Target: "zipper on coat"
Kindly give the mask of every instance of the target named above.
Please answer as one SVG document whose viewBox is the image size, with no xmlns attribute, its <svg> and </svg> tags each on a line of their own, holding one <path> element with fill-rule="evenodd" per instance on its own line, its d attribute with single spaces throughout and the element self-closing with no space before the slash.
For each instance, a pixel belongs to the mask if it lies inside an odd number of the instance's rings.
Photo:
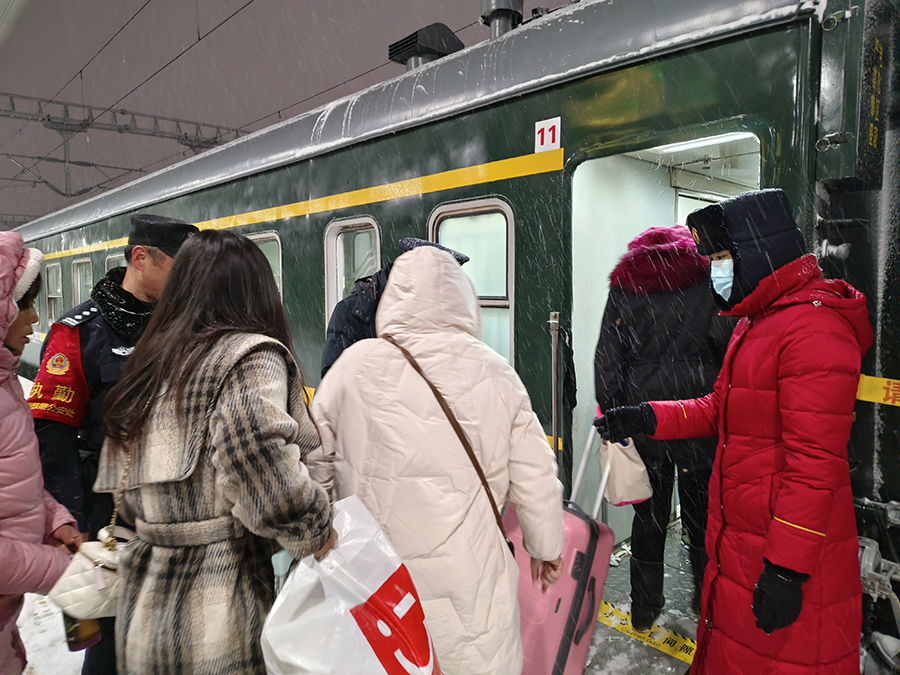
<svg viewBox="0 0 900 675">
<path fill-rule="evenodd" d="M 709 587 L 709 596 L 706 602 L 708 609 L 705 623 L 706 637 L 706 648 L 703 653 L 704 658 L 714 626 L 714 619 L 713 612 L 715 589 L 721 573 L 720 545 L 724 534 L 726 525 L 724 508 L 723 465 L 724 456 L 727 446 L 727 430 L 726 426 L 727 414 L 727 407 L 730 396 L 732 371 L 732 364 L 737 351 L 752 326 L 750 319 L 746 318 L 747 324 L 746 328 L 739 336 L 727 364 L 728 385 L 720 412 L 722 444 L 721 455 L 718 459 L 719 495 L 721 522 L 715 545 L 715 552 L 717 568 Z M 699 673 L 699 668 L 702 664 L 702 660 L 697 664 Z M 723 363 L 723 371 L 727 365 Z"/>
</svg>

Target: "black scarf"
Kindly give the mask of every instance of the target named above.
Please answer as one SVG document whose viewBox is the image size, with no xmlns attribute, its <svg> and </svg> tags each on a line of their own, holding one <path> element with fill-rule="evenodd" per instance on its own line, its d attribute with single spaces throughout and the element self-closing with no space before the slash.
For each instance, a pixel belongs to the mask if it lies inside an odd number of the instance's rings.
<svg viewBox="0 0 900 675">
<path fill-rule="evenodd" d="M 91 294 L 91 298 L 96 305 L 101 315 L 113 330 L 119 335 L 130 345 L 135 345 L 149 321 L 155 305 L 143 302 L 122 288 L 126 268 L 118 267 L 110 270 L 94 287 Z"/>
</svg>

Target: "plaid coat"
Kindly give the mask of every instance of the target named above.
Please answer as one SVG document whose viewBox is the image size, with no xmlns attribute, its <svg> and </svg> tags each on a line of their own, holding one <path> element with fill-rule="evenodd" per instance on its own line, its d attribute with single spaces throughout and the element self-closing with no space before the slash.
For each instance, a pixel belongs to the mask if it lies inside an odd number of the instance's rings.
<svg viewBox="0 0 900 675">
<path fill-rule="evenodd" d="M 182 417 L 176 415 L 173 397 L 164 395 L 154 407 L 142 439 L 135 448 L 120 515 L 135 524 L 138 537 L 129 547 L 120 571 L 125 582 L 116 620 L 118 672 L 124 675 L 142 673 L 192 675 L 265 674 L 260 637 L 266 614 L 274 601 L 273 574 L 270 557 L 281 546 L 298 559 L 319 550 L 330 534 L 330 508 L 323 489 L 311 479 L 301 459 L 318 444 L 318 435 L 309 417 L 298 367 L 287 349 L 275 340 L 259 335 L 236 334 L 220 340 L 197 369 L 184 392 Z M 104 446 L 95 491 L 116 492 L 124 465 L 124 453 L 109 443 Z"/>
</svg>

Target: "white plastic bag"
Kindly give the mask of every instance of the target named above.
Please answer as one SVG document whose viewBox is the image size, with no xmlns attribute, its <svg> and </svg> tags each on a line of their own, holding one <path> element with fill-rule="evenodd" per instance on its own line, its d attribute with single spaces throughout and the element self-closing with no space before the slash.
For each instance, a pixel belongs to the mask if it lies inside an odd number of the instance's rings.
<svg viewBox="0 0 900 675">
<path fill-rule="evenodd" d="M 334 504 L 334 527 L 338 535 L 336 547 L 317 563 L 311 555 L 299 563 L 289 575 L 266 620 L 262 634 L 262 644 L 267 671 L 271 675 L 441 675 L 419 597 L 408 572 L 377 523 L 359 499 L 354 495 Z"/>
<path fill-rule="evenodd" d="M 608 481 L 604 495 L 607 501 L 616 506 L 639 503 L 648 500 L 653 494 L 647 470 L 631 438 L 628 438 L 625 443 L 612 443 L 601 439 L 600 452 L 602 466 L 610 466 Z"/>
</svg>

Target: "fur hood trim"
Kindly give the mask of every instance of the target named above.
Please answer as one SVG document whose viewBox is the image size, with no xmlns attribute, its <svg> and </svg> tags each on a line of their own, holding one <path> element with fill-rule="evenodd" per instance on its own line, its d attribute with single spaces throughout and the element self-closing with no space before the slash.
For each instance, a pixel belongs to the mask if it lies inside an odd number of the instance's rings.
<svg viewBox="0 0 900 675">
<path fill-rule="evenodd" d="M 698 253 L 687 226 L 652 227 L 629 243 L 627 251 L 611 274 L 610 283 L 613 287 L 641 294 L 648 294 L 666 291 L 673 291 L 693 285 L 709 277 L 709 261 Z"/>
</svg>

